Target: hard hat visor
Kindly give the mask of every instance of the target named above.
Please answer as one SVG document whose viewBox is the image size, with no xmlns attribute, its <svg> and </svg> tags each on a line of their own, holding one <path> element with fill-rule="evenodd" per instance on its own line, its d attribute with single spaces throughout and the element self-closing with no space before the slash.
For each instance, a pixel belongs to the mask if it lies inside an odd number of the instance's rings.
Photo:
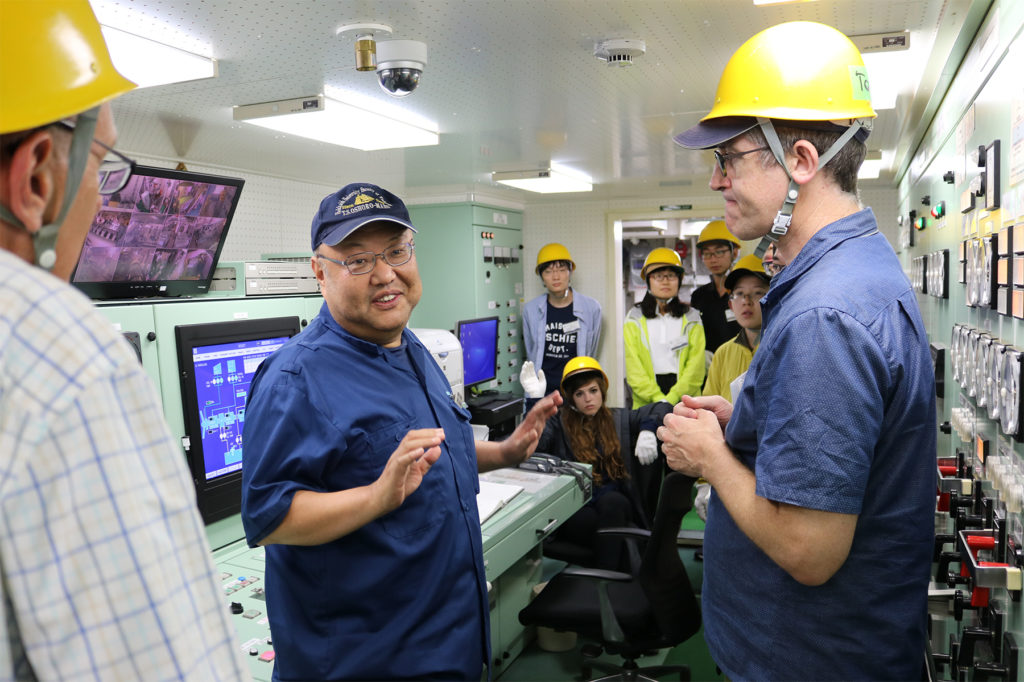
<svg viewBox="0 0 1024 682">
<path fill-rule="evenodd" d="M 709 149 L 717 147 L 751 130 L 758 125 L 756 118 L 752 117 L 726 117 L 701 121 L 696 125 L 677 135 L 673 138 L 676 143 L 685 148 L 692 149 Z"/>
</svg>

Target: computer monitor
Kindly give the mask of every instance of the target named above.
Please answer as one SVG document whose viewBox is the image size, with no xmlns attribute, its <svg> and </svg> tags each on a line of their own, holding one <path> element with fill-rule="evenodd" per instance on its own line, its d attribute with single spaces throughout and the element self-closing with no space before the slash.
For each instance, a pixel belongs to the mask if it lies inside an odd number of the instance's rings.
<svg viewBox="0 0 1024 682">
<path fill-rule="evenodd" d="M 197 501 L 204 522 L 208 524 L 240 512 L 241 496 L 242 443 L 246 401 L 253 376 L 262 361 L 300 331 L 299 317 L 278 317 L 175 326 L 184 421 L 188 438 L 187 459 L 196 489 Z"/>
<path fill-rule="evenodd" d="M 473 386 L 494 380 L 497 376 L 498 336 L 498 316 L 458 321 L 456 333 L 462 348 L 464 379 L 464 385 L 467 389 Z"/>
<path fill-rule="evenodd" d="M 72 284 L 94 299 L 120 299 L 164 296 L 173 297 L 198 295 L 208 291 L 215 267 L 221 253 L 244 183 L 242 179 L 137 165 L 126 187 L 113 194 L 102 196 L 101 208 L 92 222 L 71 280 Z"/>
</svg>

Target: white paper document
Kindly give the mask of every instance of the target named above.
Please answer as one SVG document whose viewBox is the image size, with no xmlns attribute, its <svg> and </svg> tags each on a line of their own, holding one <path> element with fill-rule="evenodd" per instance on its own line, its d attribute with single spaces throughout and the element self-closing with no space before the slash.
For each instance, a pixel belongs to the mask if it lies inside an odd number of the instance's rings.
<svg viewBox="0 0 1024 682">
<path fill-rule="evenodd" d="M 523 491 L 523 487 L 516 485 L 496 483 L 480 479 L 480 491 L 477 495 L 477 502 L 481 524 L 503 507 L 518 494 Z"/>
</svg>

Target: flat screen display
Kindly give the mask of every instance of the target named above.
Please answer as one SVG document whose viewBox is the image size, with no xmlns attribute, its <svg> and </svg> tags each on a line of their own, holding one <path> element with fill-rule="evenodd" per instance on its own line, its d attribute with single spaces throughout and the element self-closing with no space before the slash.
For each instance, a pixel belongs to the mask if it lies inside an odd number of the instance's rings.
<svg viewBox="0 0 1024 682">
<path fill-rule="evenodd" d="M 498 316 L 457 322 L 457 336 L 462 347 L 464 378 L 464 384 L 466 388 L 496 379 L 497 371 Z"/>
<path fill-rule="evenodd" d="M 176 330 L 184 419 L 188 440 L 187 458 L 195 485 L 200 512 L 207 524 L 238 512 L 241 500 L 241 477 L 245 407 L 251 381 L 260 363 L 300 331 L 298 317 L 284 317 L 177 326 Z"/>
<path fill-rule="evenodd" d="M 190 296 L 208 292 L 215 266 L 220 256 L 244 183 L 242 179 L 143 166 L 137 166 L 127 185 L 119 192 L 102 196 L 101 208 L 92 223 L 70 282 L 94 299 L 116 299 L 167 296 Z"/>
</svg>

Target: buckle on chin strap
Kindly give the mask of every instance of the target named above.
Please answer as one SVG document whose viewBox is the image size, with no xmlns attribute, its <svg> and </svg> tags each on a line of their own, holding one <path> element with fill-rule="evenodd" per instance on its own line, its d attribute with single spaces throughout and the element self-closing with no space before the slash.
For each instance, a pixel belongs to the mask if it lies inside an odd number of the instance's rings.
<svg viewBox="0 0 1024 682">
<path fill-rule="evenodd" d="M 780 237 L 786 234 L 792 221 L 792 215 L 787 214 L 780 210 L 777 214 L 773 222 L 770 232 L 770 234 Z"/>
</svg>

